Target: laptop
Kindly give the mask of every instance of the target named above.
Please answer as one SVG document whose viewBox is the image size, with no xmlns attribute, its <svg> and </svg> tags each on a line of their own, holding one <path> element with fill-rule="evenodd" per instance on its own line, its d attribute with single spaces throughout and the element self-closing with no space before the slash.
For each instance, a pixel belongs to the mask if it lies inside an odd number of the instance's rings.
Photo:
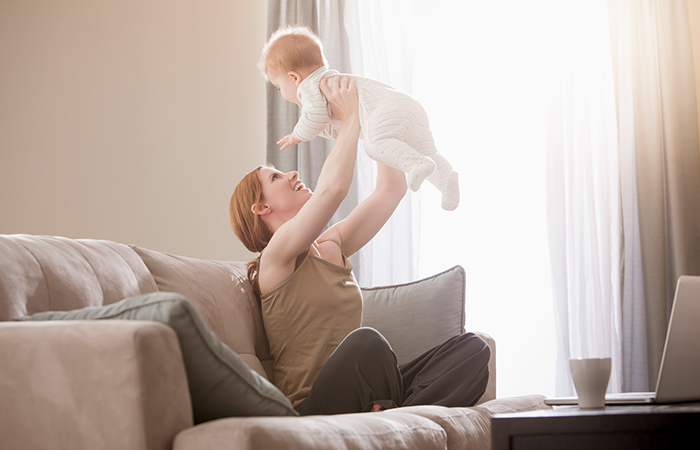
<svg viewBox="0 0 700 450">
<path fill-rule="evenodd" d="M 700 401 L 700 276 L 691 276 L 683 275 L 678 280 L 670 318 L 655 392 L 631 392 L 606 395 L 606 405 L 645 404 L 659 404 Z M 577 396 L 569 397 L 547 398 L 544 402 L 549 405 L 577 405 Z"/>
</svg>

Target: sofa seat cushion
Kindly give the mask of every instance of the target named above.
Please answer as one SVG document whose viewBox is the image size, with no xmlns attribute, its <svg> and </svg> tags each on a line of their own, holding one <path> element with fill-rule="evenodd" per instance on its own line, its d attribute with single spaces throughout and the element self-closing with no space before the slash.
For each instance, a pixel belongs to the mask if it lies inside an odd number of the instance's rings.
<svg viewBox="0 0 700 450">
<path fill-rule="evenodd" d="M 495 399 L 479 405 L 478 407 L 488 411 L 489 415 L 514 413 L 532 411 L 548 409 L 552 409 L 552 407 L 544 403 L 545 396 L 541 395 L 524 395 L 522 396 L 515 396 Z"/>
<path fill-rule="evenodd" d="M 269 346 L 262 322 L 260 307 L 247 278 L 246 263 L 237 261 L 227 262 L 189 258 L 132 246 L 131 248 L 139 255 L 152 274 L 159 291 L 180 293 L 191 301 L 208 327 L 228 346 L 240 356 L 251 368 L 272 381 L 272 358 L 269 351 Z"/>
<path fill-rule="evenodd" d="M 430 420 L 438 425 L 446 432 L 447 440 L 447 449 L 491 450 L 491 433 L 490 414 L 482 408 L 452 407 L 426 405 L 405 407 L 385 411 L 381 413 L 386 415 L 397 414 L 413 414 Z"/>
<path fill-rule="evenodd" d="M 195 424 L 224 417 L 245 416 L 298 415 L 287 398 L 273 385 L 262 376 L 253 371 L 229 348 L 224 344 L 208 329 L 192 304 L 183 296 L 173 293 L 154 293 L 130 298 L 106 307 L 93 307 L 67 312 L 46 312 L 23 318 L 20 320 L 80 320 L 113 319 L 157 321 L 169 325 L 177 335 L 180 345 L 187 375 Z"/>
<path fill-rule="evenodd" d="M 202 424 L 180 432 L 175 439 L 173 450 L 215 450 L 232 449 L 241 450 L 264 449 L 309 450 L 320 449 L 358 449 L 371 450 L 398 449 L 445 450 L 447 443 L 447 437 L 445 432 L 439 425 L 425 418 L 411 414 L 359 413 L 327 416 L 307 416 L 292 418 L 283 417 L 263 418 L 235 418 L 219 420 Z"/>
<path fill-rule="evenodd" d="M 544 404 L 544 396 L 538 395 L 529 395 L 516 397 L 498 399 L 492 400 L 476 407 L 467 407 L 419 406 L 404 407 L 385 411 L 381 413 L 386 415 L 397 414 L 414 414 L 430 420 L 440 426 L 445 431 L 447 438 L 447 449 L 490 450 L 492 446 L 491 423 L 491 416 L 495 414 L 524 412 L 552 408 Z"/>
</svg>

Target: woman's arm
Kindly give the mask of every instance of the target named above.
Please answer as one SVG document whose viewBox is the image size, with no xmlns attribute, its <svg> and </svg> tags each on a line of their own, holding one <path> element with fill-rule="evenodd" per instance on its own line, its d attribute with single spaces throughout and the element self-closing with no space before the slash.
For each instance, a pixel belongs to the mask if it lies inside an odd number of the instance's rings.
<svg viewBox="0 0 700 450">
<path fill-rule="evenodd" d="M 287 221 L 276 230 L 261 259 L 261 289 L 265 293 L 264 284 L 275 286 L 293 272 L 297 256 L 310 248 L 311 244 L 317 239 L 347 194 L 352 182 L 360 130 L 359 120 L 358 101 L 354 80 L 347 78 L 334 77 L 331 81 L 333 88 L 332 92 L 328 87 L 327 80 L 321 83 L 321 88 L 331 104 L 333 115 L 342 121 L 341 131 L 333 148 L 322 168 L 314 194 L 293 218 Z"/>
<path fill-rule="evenodd" d="M 406 193 L 407 187 L 405 173 L 397 169 L 378 163 L 376 185 L 374 191 L 349 214 L 347 218 L 328 229 L 319 240 L 335 240 L 341 243 L 342 254 L 349 257 L 369 242 L 379 231 L 389 219 Z"/>
</svg>

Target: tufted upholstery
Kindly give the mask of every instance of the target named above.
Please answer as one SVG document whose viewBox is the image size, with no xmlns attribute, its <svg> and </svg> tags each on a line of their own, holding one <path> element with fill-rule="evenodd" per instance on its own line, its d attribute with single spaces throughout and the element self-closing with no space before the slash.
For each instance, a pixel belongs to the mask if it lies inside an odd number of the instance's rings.
<svg viewBox="0 0 700 450">
<path fill-rule="evenodd" d="M 44 311 L 66 311 L 91 306 L 107 305 L 131 296 L 160 291 L 179 293 L 190 299 L 209 328 L 253 369 L 269 378 L 272 372 L 272 363 L 259 309 L 247 279 L 245 263 L 214 261 L 183 257 L 103 240 L 77 239 L 50 236 L 16 235 L 0 235 L 0 322 Z"/>
<path fill-rule="evenodd" d="M 0 235 L 0 321 L 6 321 L 19 317 L 49 310 L 62 311 L 114 303 L 126 297 L 158 291 L 157 286 L 147 267 L 136 253 L 126 245 L 100 240 L 75 240 L 59 237 L 20 235 Z"/>
</svg>

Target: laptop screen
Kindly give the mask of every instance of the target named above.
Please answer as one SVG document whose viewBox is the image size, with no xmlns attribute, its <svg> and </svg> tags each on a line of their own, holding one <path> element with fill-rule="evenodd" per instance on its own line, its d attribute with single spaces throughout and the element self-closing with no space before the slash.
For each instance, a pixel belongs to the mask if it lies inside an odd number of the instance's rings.
<svg viewBox="0 0 700 450">
<path fill-rule="evenodd" d="M 700 276 L 681 276 L 678 280 L 668 328 L 656 390 L 656 403 L 669 403 L 700 400 Z"/>
</svg>

